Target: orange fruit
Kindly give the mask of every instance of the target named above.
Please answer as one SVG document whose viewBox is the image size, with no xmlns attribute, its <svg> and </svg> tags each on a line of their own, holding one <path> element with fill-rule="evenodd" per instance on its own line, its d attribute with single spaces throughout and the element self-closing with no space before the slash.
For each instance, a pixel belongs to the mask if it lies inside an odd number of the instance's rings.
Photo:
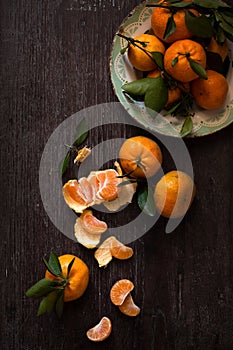
<svg viewBox="0 0 233 350">
<path fill-rule="evenodd" d="M 85 209 L 95 204 L 99 204 L 105 201 L 112 201 L 117 198 L 120 191 L 118 184 L 122 181 L 118 177 L 118 172 L 113 169 L 106 169 L 108 170 L 96 171 L 91 172 L 87 178 L 85 177 L 79 179 L 69 180 L 63 187 L 63 195 L 66 202 L 69 207 L 74 210 L 78 213 L 82 213 Z"/>
<path fill-rule="evenodd" d="M 87 331 L 86 334 L 89 340 L 96 342 L 99 342 L 104 340 L 110 336 L 112 329 L 112 325 L 110 319 L 106 317 L 103 317 L 97 325 Z"/>
<path fill-rule="evenodd" d="M 193 96 L 196 103 L 201 107 L 208 110 L 219 108 L 223 105 L 226 99 L 227 94 L 228 90 L 228 84 L 226 78 L 218 72 L 211 70 L 206 71 L 208 77 L 207 81 L 201 78 L 194 80 L 191 84 L 191 92 Z"/>
<path fill-rule="evenodd" d="M 158 38 L 153 35 L 147 34 L 140 34 L 133 39 L 138 40 L 141 42 L 136 42 L 135 45 L 131 44 L 130 45 L 128 49 L 128 57 L 132 65 L 137 69 L 141 71 L 149 71 L 154 69 L 157 67 L 152 57 L 151 52 L 159 52 L 164 53 L 165 49 L 164 45 Z M 146 53 L 142 50 L 146 50 L 147 53 Z"/>
<path fill-rule="evenodd" d="M 91 210 L 85 210 L 81 216 L 80 215 L 80 220 L 81 218 L 83 228 L 89 233 L 92 234 L 100 234 L 104 233 L 107 229 L 108 228 L 106 223 L 105 222 L 98 219 L 94 216 Z"/>
<path fill-rule="evenodd" d="M 127 174 L 133 171 L 132 176 L 137 178 L 150 177 L 154 175 L 158 171 L 161 166 L 162 160 L 162 154 L 160 148 L 156 142 L 146 137 L 142 136 L 137 136 L 128 139 L 124 142 L 120 150 L 119 155 L 121 165 L 123 169 Z"/>
<path fill-rule="evenodd" d="M 170 35 L 167 39 L 164 39 L 164 36 L 168 20 L 172 16 L 172 12 L 167 8 L 156 7 L 153 11 L 151 18 L 151 26 L 153 31 L 156 36 L 167 43 L 172 43 L 178 40 L 187 39 L 192 37 L 193 35 L 189 30 L 186 25 L 185 20 L 185 10 L 181 9 L 174 13 L 173 17 L 176 27 L 174 33 Z M 196 16 L 198 16 L 198 11 L 192 9 L 188 11 L 192 12 Z M 164 6 L 169 5 L 169 2 L 162 1 L 161 4 Z"/>
<path fill-rule="evenodd" d="M 116 282 L 111 289 L 110 294 L 110 298 L 113 304 L 118 306 L 123 304 L 124 301 L 129 293 L 134 289 L 134 285 L 131 281 L 126 279 L 123 279 Z"/>
<path fill-rule="evenodd" d="M 71 301 L 81 297 L 84 293 L 87 287 L 89 280 L 89 270 L 86 264 L 79 258 L 73 255 L 67 254 L 58 257 L 60 262 L 62 273 L 66 278 L 67 274 L 67 269 L 70 262 L 75 259 L 69 274 L 68 280 L 64 290 L 64 302 Z M 62 280 L 62 277 L 57 277 L 53 275 L 46 269 L 45 278 L 52 280 Z"/>
<path fill-rule="evenodd" d="M 135 304 L 132 297 L 130 293 L 129 293 L 125 299 L 122 305 L 119 306 L 119 310 L 124 314 L 128 316 L 134 317 L 138 315 L 140 312 L 140 308 L 136 305 Z"/>
<path fill-rule="evenodd" d="M 168 98 L 167 102 L 165 106 L 165 108 L 167 108 L 174 103 L 180 100 L 182 97 L 181 89 L 177 86 L 173 87 L 175 88 L 169 88 L 168 91 Z M 156 70 L 151 71 L 147 76 L 149 78 L 156 78 L 161 75 L 160 71 L 156 69 Z"/>
<path fill-rule="evenodd" d="M 198 43 L 191 40 L 188 39 L 184 40 L 180 40 L 173 43 L 166 51 L 164 57 L 164 67 L 167 72 L 175 79 L 182 82 L 189 82 L 199 77 L 190 66 L 190 60 L 195 62 L 199 64 L 204 68 L 206 67 L 206 56 L 204 48 Z"/>
<path fill-rule="evenodd" d="M 155 186 L 154 196 L 156 208 L 159 213 L 163 216 L 169 218 L 175 218 L 182 217 L 188 210 L 194 198 L 196 190 L 195 185 L 189 175 L 183 172 L 175 170 L 177 171 L 172 171 L 164 175 Z"/>
<path fill-rule="evenodd" d="M 215 39 L 216 38 L 212 37 L 208 46 L 207 47 L 207 51 L 209 52 L 213 52 L 219 54 L 222 60 L 223 61 L 224 61 L 228 54 L 229 50 L 226 39 L 223 44 L 219 44 Z"/>
</svg>

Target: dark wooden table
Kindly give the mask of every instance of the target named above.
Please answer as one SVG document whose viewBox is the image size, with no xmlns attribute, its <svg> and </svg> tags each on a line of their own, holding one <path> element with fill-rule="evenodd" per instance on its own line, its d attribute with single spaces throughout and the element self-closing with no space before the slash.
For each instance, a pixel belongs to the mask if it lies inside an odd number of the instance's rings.
<svg viewBox="0 0 233 350">
<path fill-rule="evenodd" d="M 117 101 L 113 92 L 109 76 L 109 55 L 113 36 L 122 20 L 141 1 L 133 0 L 46 0 L 41 1 L 11 0 L 1 2 L 1 26 L 2 30 L 1 53 L 2 82 L 1 89 L 1 154 L 1 265 L 1 350 L 64 349 L 145 349 L 176 349 L 233 350 L 233 238 L 233 222 L 232 218 L 233 204 L 233 125 L 211 136 L 186 141 L 192 159 L 197 187 L 197 196 L 192 207 L 178 228 L 170 235 L 164 234 L 166 220 L 161 218 L 149 232 L 131 245 L 135 252 L 134 258 L 124 263 L 113 261 L 107 269 L 100 270 L 89 251 L 63 235 L 50 221 L 44 209 L 40 196 L 38 175 L 41 156 L 47 140 L 56 127 L 69 116 L 86 107 L 105 102 Z M 41 262 L 41 256 L 48 256 L 52 250 L 58 254 L 73 253 L 85 260 L 90 268 L 91 277 L 87 292 L 81 299 L 66 305 L 63 318 L 59 321 L 55 315 L 36 317 L 39 300 L 28 299 L 24 293 L 31 285 L 43 276 L 44 268 Z M 131 279 L 135 282 L 134 298 L 141 308 L 141 314 L 135 319 L 130 319 L 120 313 L 109 301 L 109 291 L 113 283 L 122 276 Z M 85 336 L 86 330 L 96 323 L 104 315 L 110 316 L 114 325 L 111 337 L 102 344 L 93 344 Z M 169 169 L 169 161 L 165 160 L 164 167 Z"/>
</svg>

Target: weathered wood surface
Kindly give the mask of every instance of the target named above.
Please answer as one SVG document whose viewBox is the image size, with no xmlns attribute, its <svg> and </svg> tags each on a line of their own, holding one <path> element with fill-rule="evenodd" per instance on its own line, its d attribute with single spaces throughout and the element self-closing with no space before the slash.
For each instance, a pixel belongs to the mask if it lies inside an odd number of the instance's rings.
<svg viewBox="0 0 233 350">
<path fill-rule="evenodd" d="M 53 226 L 45 212 L 40 198 L 38 172 L 42 152 L 47 140 L 53 131 L 65 118 L 86 107 L 105 102 L 117 101 L 112 89 L 108 69 L 110 49 L 113 36 L 123 19 L 139 1 L 75 0 L 46 0 L 40 1 L 1 1 L 1 79 L 1 124 L 0 128 L 1 216 L 1 349 L 7 350 L 54 349 L 126 349 L 233 350 L 233 269 L 232 265 L 233 249 L 233 222 L 232 218 L 233 204 L 233 125 L 213 135 L 199 139 L 189 140 L 187 144 L 193 163 L 197 188 L 197 197 L 191 209 L 179 227 L 170 236 L 164 233 L 166 220 L 160 219 L 147 234 L 132 244 L 135 251 L 135 257 L 126 263 L 112 262 L 107 269 L 100 270 L 93 258 L 91 253 L 63 235 Z M 63 319 L 57 320 L 55 316 L 36 318 L 38 301 L 25 298 L 25 290 L 44 275 L 41 256 L 48 255 L 53 249 L 57 254 L 70 253 L 77 254 L 88 263 L 91 273 L 90 285 L 84 297 L 77 301 L 66 305 Z M 141 315 L 135 319 L 129 319 L 120 313 L 110 302 L 108 295 L 112 284 L 118 279 L 125 277 L 135 282 L 134 298 L 142 309 Z M 85 332 L 104 315 L 108 315 L 113 320 L 113 330 L 111 337 L 103 344 L 92 344 L 86 339 Z M 166 159 L 163 166 L 168 170 L 170 163 Z M 119 135 L 125 131 L 122 126 Z"/>
</svg>

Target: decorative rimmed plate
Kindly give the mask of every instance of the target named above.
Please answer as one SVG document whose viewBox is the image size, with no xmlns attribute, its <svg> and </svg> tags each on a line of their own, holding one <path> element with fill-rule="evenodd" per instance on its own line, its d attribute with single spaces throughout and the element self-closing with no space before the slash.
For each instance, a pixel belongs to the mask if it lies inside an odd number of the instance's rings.
<svg viewBox="0 0 233 350">
<path fill-rule="evenodd" d="M 153 118 L 147 113 L 143 103 L 132 103 L 122 91 L 122 85 L 140 78 L 140 73 L 135 70 L 130 63 L 126 54 L 122 55 L 120 52 L 127 44 L 125 40 L 115 35 L 113 42 L 110 63 L 111 78 L 114 90 L 120 102 L 134 119 L 142 125 L 152 131 L 158 132 L 165 135 L 178 137 L 182 126 L 184 118 L 170 116 L 164 117 L 160 114 Z M 206 111 L 197 107 L 194 110 L 195 114 L 193 118 L 193 132 L 188 136 L 195 137 L 204 136 L 215 132 L 224 128 L 233 122 L 233 77 L 232 66 L 231 63 L 227 76 L 229 87 L 228 94 L 225 103 L 222 108 L 209 111 Z M 150 20 L 153 9 L 152 7 L 146 7 L 146 4 L 154 3 L 154 0 L 147 0 L 142 3 L 133 10 L 123 22 L 118 31 L 124 31 L 125 35 L 134 37 L 151 29 L 151 22 Z M 232 62 L 233 56 L 233 43 L 228 41 L 230 62 Z"/>
</svg>

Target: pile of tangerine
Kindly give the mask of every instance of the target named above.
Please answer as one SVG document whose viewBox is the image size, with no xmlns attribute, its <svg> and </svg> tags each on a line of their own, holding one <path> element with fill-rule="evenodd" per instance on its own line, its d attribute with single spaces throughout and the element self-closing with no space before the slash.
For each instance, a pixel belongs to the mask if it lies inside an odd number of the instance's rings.
<svg viewBox="0 0 233 350">
<path fill-rule="evenodd" d="M 162 1 L 163 7 L 155 7 L 151 17 L 151 28 L 154 34 L 142 34 L 135 37 L 133 42 L 130 43 L 128 49 L 128 57 L 133 67 L 140 71 L 146 72 L 148 78 L 157 78 L 161 73 L 152 56 L 151 52 L 158 52 L 164 55 L 164 71 L 178 83 L 173 86 L 168 88 L 168 99 L 165 108 L 167 108 L 178 101 L 182 99 L 182 91 L 190 92 L 197 105 L 207 110 L 220 108 L 226 100 L 228 89 L 228 84 L 226 78 L 218 72 L 207 66 L 206 52 L 203 44 L 192 40 L 193 35 L 188 28 L 185 21 L 185 10 L 179 9 L 174 13 L 173 17 L 176 27 L 175 31 L 171 35 L 164 39 L 167 24 L 171 15 L 170 10 L 165 6 L 169 3 Z M 222 44 L 218 44 L 214 37 L 212 37 L 206 51 L 218 53 L 223 62 L 228 54 L 228 47 L 226 41 Z M 201 77 L 191 68 L 190 61 L 198 63 L 202 68 L 206 70 L 206 78 Z M 199 16 L 198 10 L 193 9 L 188 10 L 195 16 Z"/>
</svg>

